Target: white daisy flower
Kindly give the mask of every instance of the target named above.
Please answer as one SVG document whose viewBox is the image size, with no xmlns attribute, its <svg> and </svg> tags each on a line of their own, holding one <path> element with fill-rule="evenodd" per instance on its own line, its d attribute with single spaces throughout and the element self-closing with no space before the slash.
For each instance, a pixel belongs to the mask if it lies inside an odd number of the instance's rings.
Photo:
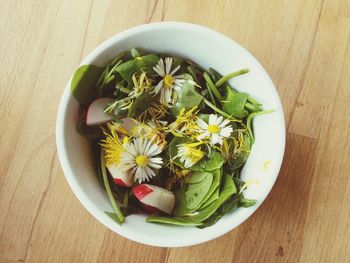
<svg viewBox="0 0 350 263">
<path fill-rule="evenodd" d="M 198 146 L 202 144 L 202 142 L 199 142 L 195 143 L 189 143 L 181 144 L 177 145 L 178 151 L 177 157 L 176 155 L 175 158 L 179 157 L 180 161 L 183 163 L 185 168 L 189 168 L 195 164 L 203 158 L 205 153 L 201 150 Z"/>
<path fill-rule="evenodd" d="M 201 140 L 205 138 L 210 138 L 210 144 L 213 145 L 218 144 L 216 143 L 222 144 L 223 140 L 221 139 L 229 137 L 233 130 L 231 126 L 226 125 L 230 122 L 227 120 L 223 120 L 223 118 L 221 115 L 220 117 L 214 114 L 210 114 L 209 117 L 209 124 L 208 124 L 204 121 L 200 119 L 197 120 L 197 123 L 200 129 L 199 128 L 200 135 L 196 139 Z"/>
<path fill-rule="evenodd" d="M 154 93 L 158 94 L 160 91 L 160 100 L 161 104 L 166 105 L 172 102 L 173 98 L 173 90 L 179 90 L 182 86 L 185 81 L 183 74 L 175 76 L 173 75 L 180 69 L 180 65 L 173 69 L 172 69 L 173 58 L 166 57 L 164 63 L 163 59 L 160 59 L 155 67 L 153 67 L 154 71 L 163 79 L 155 86 Z"/>
<path fill-rule="evenodd" d="M 134 181 L 141 183 L 145 181 L 149 181 L 151 178 L 156 176 L 154 169 L 159 169 L 163 163 L 162 158 L 155 156 L 161 153 L 160 147 L 156 144 L 152 143 L 152 141 L 147 139 L 135 138 L 132 143 L 128 143 L 124 145 L 126 151 L 122 155 L 122 160 L 124 164 L 128 167 L 130 175 L 134 175 Z"/>
</svg>

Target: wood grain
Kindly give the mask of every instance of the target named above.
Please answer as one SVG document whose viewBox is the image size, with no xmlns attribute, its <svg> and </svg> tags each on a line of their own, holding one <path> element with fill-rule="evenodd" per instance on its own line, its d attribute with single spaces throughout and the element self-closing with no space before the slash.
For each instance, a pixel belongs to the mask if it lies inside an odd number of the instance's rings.
<svg viewBox="0 0 350 263">
<path fill-rule="evenodd" d="M 0 30 L 2 37 L 0 43 L 0 113 L 2 124 L 0 131 L 0 262 L 231 262 L 349 262 L 350 254 L 350 73 L 350 0 L 289 1 L 285 0 L 265 1 L 239 0 L 229 1 L 141 0 L 137 1 L 87 0 L 14 1 L 2 0 L 0 11 Z M 225 34 L 239 42 L 255 55 L 267 70 L 277 87 L 285 110 L 287 125 L 287 148 L 283 166 L 275 186 L 266 201 L 250 219 L 238 228 L 213 241 L 192 247 L 171 249 L 150 247 L 127 240 L 111 232 L 90 216 L 73 195 L 63 176 L 57 157 L 55 145 L 55 120 L 59 101 L 68 78 L 81 59 L 105 39 L 126 28 L 145 23 L 170 20 L 190 22 L 208 26 Z"/>
</svg>

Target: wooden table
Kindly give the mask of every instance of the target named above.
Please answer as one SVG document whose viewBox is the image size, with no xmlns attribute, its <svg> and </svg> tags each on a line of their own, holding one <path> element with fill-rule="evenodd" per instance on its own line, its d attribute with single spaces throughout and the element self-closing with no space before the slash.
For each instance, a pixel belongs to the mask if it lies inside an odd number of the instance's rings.
<svg viewBox="0 0 350 263">
<path fill-rule="evenodd" d="M 0 262 L 7 262 L 233 262 L 349 262 L 350 258 L 350 51 L 350 0 L 209 1 L 151 1 L 33 0 L 22 1 L 2 0 L 0 10 L 0 110 L 1 116 L 0 145 Z M 91 217 L 74 196 L 64 178 L 57 156 L 55 144 L 55 121 L 59 101 L 70 75 L 84 57 L 101 42 L 124 29 L 140 24 L 167 20 L 187 21 L 208 26 L 231 37 L 251 51 L 264 66 L 276 85 L 284 107 L 288 134 L 284 163 L 276 184 L 265 202 L 251 218 L 238 228 L 218 239 L 201 245 L 176 249 L 156 248 L 132 242 L 115 234 Z"/>
</svg>

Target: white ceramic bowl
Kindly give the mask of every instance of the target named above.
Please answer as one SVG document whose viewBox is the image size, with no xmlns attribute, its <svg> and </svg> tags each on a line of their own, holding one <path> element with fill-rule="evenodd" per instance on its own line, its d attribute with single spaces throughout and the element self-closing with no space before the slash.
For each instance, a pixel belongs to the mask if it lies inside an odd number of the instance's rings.
<svg viewBox="0 0 350 263">
<path fill-rule="evenodd" d="M 192 227 L 180 227 L 146 223 L 145 216 L 139 215 L 128 216 L 124 224 L 120 227 L 106 215 L 103 211 L 112 211 L 106 192 L 99 184 L 92 163 L 91 153 L 88 142 L 76 132 L 76 125 L 79 105 L 70 92 L 70 80 L 67 85 L 60 103 L 57 119 L 56 132 L 56 139 L 59 158 L 68 183 L 77 197 L 86 209 L 99 221 L 113 231 L 129 239 L 142 243 L 155 246 L 168 247 L 188 246 L 204 242 L 220 236 L 235 228 L 249 217 L 262 203 L 270 191 L 276 180 L 284 154 L 285 140 L 285 128 L 283 112 L 277 92 L 270 78 L 258 61 L 246 50 L 229 38 L 215 31 L 198 25 L 175 22 L 166 22 L 143 25 L 129 29 L 110 38 L 95 49 L 80 64 L 93 64 L 102 66 L 122 51 L 135 47 L 158 53 L 167 53 L 187 58 L 199 64 L 205 68 L 212 67 L 223 75 L 242 68 L 250 68 L 250 73 L 234 78 L 230 83 L 237 89 L 250 94 L 262 103 L 265 109 L 274 109 L 275 112 L 267 115 L 256 117 L 254 121 L 254 128 L 256 140 L 248 160 L 242 172 L 243 180 L 254 179 L 260 183 L 252 184 L 246 191 L 246 196 L 257 200 L 257 204 L 249 208 L 241 208 L 228 215 L 226 215 L 213 226 L 203 229 Z"/>
</svg>

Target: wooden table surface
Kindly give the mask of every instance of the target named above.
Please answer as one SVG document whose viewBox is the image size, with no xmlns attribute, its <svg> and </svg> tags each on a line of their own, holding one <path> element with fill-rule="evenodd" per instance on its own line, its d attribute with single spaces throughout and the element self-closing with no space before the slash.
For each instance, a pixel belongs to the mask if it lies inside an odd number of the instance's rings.
<svg viewBox="0 0 350 263">
<path fill-rule="evenodd" d="M 209 1 L 175 1 L 49 0 L 45 1 L 29 0 L 24 1 L 2 0 L 0 8 L 0 111 L 1 115 L 0 148 L 0 262 L 7 262 L 239 262 L 350 262 L 350 47 L 350 1 L 341 0 Z M 81 60 L 102 41 L 126 28 L 145 23 L 169 20 L 185 21 L 205 25 L 226 34 L 247 48 L 264 66 L 276 85 L 284 107 L 287 129 L 287 142 L 285 158 L 278 180 L 268 198 L 252 217 L 238 228 L 215 240 L 192 247 L 171 249 L 150 247 L 133 242 L 115 234 L 91 217 L 74 196 L 63 175 L 57 156 L 55 142 L 55 122 L 59 101 L 68 79 Z"/>
</svg>

